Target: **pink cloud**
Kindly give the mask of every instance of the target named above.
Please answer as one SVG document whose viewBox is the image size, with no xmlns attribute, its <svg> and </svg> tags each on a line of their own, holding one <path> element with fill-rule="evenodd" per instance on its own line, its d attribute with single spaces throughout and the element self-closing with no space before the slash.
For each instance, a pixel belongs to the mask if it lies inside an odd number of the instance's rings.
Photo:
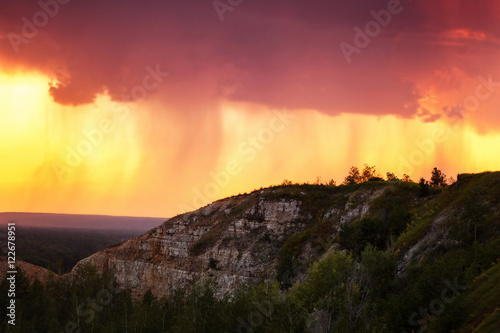
<svg viewBox="0 0 500 333">
<path fill-rule="evenodd" d="M 14 64 L 43 71 L 55 79 L 49 92 L 58 103 L 72 105 L 91 103 L 97 94 L 107 91 L 115 100 L 120 100 L 123 93 L 129 91 L 142 79 L 145 67 L 159 64 L 163 70 L 170 72 L 169 84 L 159 91 L 176 112 L 211 112 L 203 105 L 215 105 L 221 98 L 262 104 L 274 107 L 303 108 L 316 109 L 327 114 L 356 113 L 381 115 L 392 114 L 404 117 L 417 117 L 421 111 L 420 99 L 428 93 L 422 84 L 422 78 L 432 76 L 436 71 L 457 67 L 471 77 L 497 73 L 495 64 L 499 51 L 496 42 L 500 35 L 497 19 L 500 6 L 492 0 L 479 3 L 472 0 L 457 2 L 444 1 L 439 4 L 401 1 L 402 11 L 358 54 L 354 55 L 352 63 L 347 63 L 339 47 L 340 42 L 353 43 L 354 27 L 362 27 L 375 18 L 369 12 L 387 9 L 388 1 L 360 1 L 355 4 L 341 1 L 320 1 L 309 3 L 285 0 L 276 2 L 258 1 L 243 3 L 229 12 L 222 23 L 210 2 L 139 2 L 126 1 L 119 4 L 103 1 L 71 2 L 60 6 L 58 13 L 27 43 L 19 45 L 19 52 L 15 53 L 8 38 L 2 38 L 0 56 L 5 65 Z M 22 16 L 32 20 L 34 14 L 41 10 L 36 3 L 23 1 L 10 4 L 0 15 L 1 35 L 6 36 L 9 32 L 22 33 Z M 439 117 L 426 115 L 424 121 L 433 121 Z"/>
</svg>

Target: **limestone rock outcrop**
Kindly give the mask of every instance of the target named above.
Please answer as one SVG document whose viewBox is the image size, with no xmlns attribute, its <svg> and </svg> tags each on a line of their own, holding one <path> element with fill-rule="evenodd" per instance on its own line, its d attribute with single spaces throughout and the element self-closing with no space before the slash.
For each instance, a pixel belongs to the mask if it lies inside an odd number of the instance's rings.
<svg viewBox="0 0 500 333">
<path fill-rule="evenodd" d="M 316 211 L 307 207 L 310 193 L 302 191 L 291 195 L 283 195 L 272 189 L 265 189 L 247 194 L 220 200 L 192 212 L 180 215 L 170 219 L 142 236 L 131 239 L 119 245 L 108 248 L 80 261 L 75 268 L 86 263 L 94 263 L 99 271 L 111 269 L 121 287 L 131 289 L 134 295 L 139 296 L 145 293 L 148 289 L 156 296 L 166 295 L 171 287 L 186 285 L 201 277 L 210 277 L 217 280 L 220 294 L 229 291 L 239 282 L 250 279 L 275 278 L 279 262 L 279 250 L 283 243 L 290 235 L 299 233 L 319 219 L 327 220 L 337 232 L 342 223 L 346 223 L 367 213 L 371 201 L 382 193 L 383 189 L 365 190 L 355 195 L 338 193 L 336 201 L 326 202 L 322 216 L 317 216 Z M 305 251 L 312 250 L 312 246 L 306 246 Z"/>
</svg>

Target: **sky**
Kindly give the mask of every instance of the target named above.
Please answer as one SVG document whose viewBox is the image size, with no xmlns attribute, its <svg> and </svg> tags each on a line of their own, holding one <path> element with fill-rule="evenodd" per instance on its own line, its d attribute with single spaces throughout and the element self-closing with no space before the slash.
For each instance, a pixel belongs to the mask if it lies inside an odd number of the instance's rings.
<svg viewBox="0 0 500 333">
<path fill-rule="evenodd" d="M 457 174 L 500 169 L 500 28 L 500 2 L 492 0 L 357 0 L 353 1 L 245 0 L 159 0 L 133 1 L 24 0 L 2 4 L 0 15 L 0 211 L 39 212 L 168 217 L 195 209 L 225 197 L 281 183 L 285 178 L 297 183 L 334 180 L 340 185 L 351 166 L 374 165 L 381 176 L 391 171 L 399 177 L 406 173 L 414 180 L 429 176 L 434 166 L 455 179 Z"/>
</svg>

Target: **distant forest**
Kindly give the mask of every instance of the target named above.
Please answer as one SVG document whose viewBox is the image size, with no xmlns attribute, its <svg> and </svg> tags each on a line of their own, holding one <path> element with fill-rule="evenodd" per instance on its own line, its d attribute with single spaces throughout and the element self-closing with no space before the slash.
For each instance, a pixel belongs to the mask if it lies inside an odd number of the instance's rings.
<svg viewBox="0 0 500 333">
<path fill-rule="evenodd" d="M 46 268 L 58 274 L 63 274 L 70 271 L 78 261 L 110 246 L 118 244 L 128 239 L 139 235 L 138 232 L 127 230 L 122 231 L 116 230 L 100 230 L 49 228 L 42 228 L 22 227 L 18 226 L 16 230 L 16 254 L 18 259 Z M 7 228 L 0 228 L 0 239 L 3 240 L 7 239 L 6 234 Z M 7 245 L 1 242 L 0 247 L 5 251 Z"/>
</svg>

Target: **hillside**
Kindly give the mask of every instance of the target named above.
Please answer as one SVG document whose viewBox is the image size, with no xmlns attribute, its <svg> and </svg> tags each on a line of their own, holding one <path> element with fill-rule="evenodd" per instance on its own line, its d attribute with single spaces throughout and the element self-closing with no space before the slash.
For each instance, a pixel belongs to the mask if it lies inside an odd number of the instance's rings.
<svg viewBox="0 0 500 333">
<path fill-rule="evenodd" d="M 154 297 L 167 296 L 174 287 L 188 286 L 199 279 L 212 278 L 217 284 L 216 294 L 220 297 L 227 292 L 233 292 L 240 282 L 278 281 L 282 293 L 302 281 L 302 285 L 308 281 L 307 268 L 327 253 L 348 250 L 354 260 L 360 260 L 362 251 L 370 244 L 393 258 L 394 270 L 384 277 L 390 290 L 379 291 L 384 298 L 392 292 L 392 305 L 402 301 L 398 326 L 403 330 L 411 312 L 432 301 L 449 282 L 458 279 L 463 283 L 469 283 L 496 262 L 500 253 L 499 226 L 500 173 L 484 173 L 475 175 L 460 175 L 453 185 L 443 188 L 424 187 L 414 183 L 398 181 L 376 181 L 343 186 L 307 185 L 276 186 L 221 200 L 194 211 L 173 218 L 142 236 L 97 253 L 81 261 L 76 268 L 88 263 L 95 264 L 100 273 L 111 269 L 119 285 L 132 291 L 135 296 L 143 296 L 149 289 Z M 495 307 L 500 306 L 497 297 L 479 317 L 492 316 L 499 319 Z"/>
<path fill-rule="evenodd" d="M 68 323 L 85 331 L 104 332 L 127 331 L 150 332 L 474 332 L 491 333 L 500 331 L 500 273 L 498 262 L 500 255 L 500 171 L 479 174 L 461 174 L 451 186 L 437 187 L 396 180 L 386 181 L 375 179 L 358 184 L 337 186 L 299 184 L 275 186 L 220 200 L 192 212 L 176 216 L 144 234 L 96 253 L 78 263 L 66 279 L 51 282 L 44 287 L 39 284 L 24 291 L 32 301 L 26 305 L 25 314 L 35 313 L 46 331 L 63 331 Z M 99 301 L 92 312 L 82 311 L 90 300 Z M 32 330 L 19 327 L 24 333 Z"/>
<path fill-rule="evenodd" d="M 368 214 L 370 205 L 390 187 L 383 183 L 374 183 L 369 186 L 335 187 L 306 185 L 277 187 L 260 190 L 252 193 L 220 200 L 193 212 L 176 216 L 142 236 L 129 240 L 123 244 L 97 253 L 81 261 L 79 265 L 86 263 L 95 264 L 100 272 L 113 267 L 119 285 L 132 290 L 133 294 L 142 295 L 150 288 L 154 296 L 166 295 L 172 285 L 186 285 L 202 275 L 215 278 L 219 282 L 221 294 L 231 289 L 240 281 L 266 279 L 288 279 L 292 277 L 277 276 L 286 266 L 289 260 L 301 262 L 304 273 L 308 263 L 313 261 L 330 246 L 342 225 Z M 293 258 L 284 250 L 293 247 Z M 324 248 L 314 249 L 320 243 Z"/>
</svg>

